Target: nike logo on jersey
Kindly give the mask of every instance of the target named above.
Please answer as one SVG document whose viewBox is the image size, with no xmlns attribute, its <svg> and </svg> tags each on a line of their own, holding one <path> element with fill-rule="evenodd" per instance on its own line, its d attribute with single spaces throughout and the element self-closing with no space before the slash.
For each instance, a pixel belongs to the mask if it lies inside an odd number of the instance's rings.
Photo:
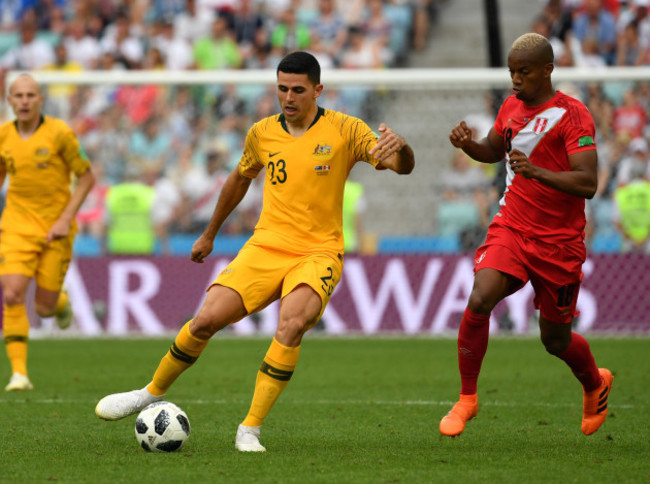
<svg viewBox="0 0 650 484">
<path fill-rule="evenodd" d="M 276 152 L 274 153 L 269 153 L 269 158 L 271 158 L 279 154 L 280 153 L 282 152 Z"/>
</svg>

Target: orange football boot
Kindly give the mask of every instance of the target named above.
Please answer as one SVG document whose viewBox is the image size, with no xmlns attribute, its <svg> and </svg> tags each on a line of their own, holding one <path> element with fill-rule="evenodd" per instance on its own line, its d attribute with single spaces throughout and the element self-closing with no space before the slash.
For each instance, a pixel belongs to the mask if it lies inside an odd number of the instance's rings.
<svg viewBox="0 0 650 484">
<path fill-rule="evenodd" d="M 478 412 L 478 399 L 477 394 L 469 395 L 460 394 L 460 399 L 440 422 L 439 429 L 441 434 L 447 436 L 455 437 L 461 434 L 465 428 L 466 422 L 470 420 L 476 416 Z"/>
<path fill-rule="evenodd" d="M 600 368 L 599 370 L 602 380 L 601 385 L 595 390 L 588 392 L 585 391 L 583 397 L 583 416 L 581 428 L 584 435 L 590 435 L 597 431 L 604 422 L 608 412 L 608 396 L 610 392 L 614 378 L 612 374 L 608 369 Z"/>
</svg>

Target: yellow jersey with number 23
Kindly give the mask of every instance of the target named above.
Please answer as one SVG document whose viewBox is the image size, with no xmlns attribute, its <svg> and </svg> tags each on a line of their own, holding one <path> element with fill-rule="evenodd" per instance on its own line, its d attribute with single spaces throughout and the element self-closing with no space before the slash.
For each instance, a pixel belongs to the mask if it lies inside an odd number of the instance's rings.
<svg viewBox="0 0 650 484">
<path fill-rule="evenodd" d="M 288 131 L 282 114 L 269 117 L 254 124 L 247 134 L 244 151 L 239 163 L 239 169 L 242 176 L 254 179 L 263 168 L 267 168 L 263 194 L 263 208 L 250 243 L 298 254 L 325 252 L 335 257 L 343 252 L 342 217 L 342 207 L 345 182 L 353 165 L 358 161 L 365 161 L 376 167 L 378 162 L 368 152 L 376 145 L 377 136 L 366 123 L 359 119 L 339 112 L 319 108 L 316 118 L 305 134 L 294 138 Z"/>
</svg>

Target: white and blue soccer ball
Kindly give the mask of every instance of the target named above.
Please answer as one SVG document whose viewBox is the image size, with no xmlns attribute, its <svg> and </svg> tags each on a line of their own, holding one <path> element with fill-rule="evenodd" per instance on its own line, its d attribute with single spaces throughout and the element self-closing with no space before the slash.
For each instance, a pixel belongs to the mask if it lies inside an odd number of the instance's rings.
<svg viewBox="0 0 650 484">
<path fill-rule="evenodd" d="M 171 402 L 159 401 L 149 405 L 140 412 L 135 422 L 135 435 L 141 447 L 148 452 L 173 452 L 179 450 L 186 442 L 190 434 L 190 424 L 186 413 L 179 407 Z"/>
</svg>

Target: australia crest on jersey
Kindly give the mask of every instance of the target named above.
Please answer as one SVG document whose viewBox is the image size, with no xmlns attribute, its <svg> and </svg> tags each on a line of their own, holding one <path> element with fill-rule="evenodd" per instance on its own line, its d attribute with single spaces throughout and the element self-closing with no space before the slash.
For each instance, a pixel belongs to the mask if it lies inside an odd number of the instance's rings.
<svg viewBox="0 0 650 484">
<path fill-rule="evenodd" d="M 314 166 L 314 170 L 317 176 L 321 176 L 328 175 L 331 169 L 331 165 L 322 163 L 328 161 L 333 157 L 332 146 L 325 143 L 318 143 L 315 147 L 312 153 L 312 157 L 319 163 Z"/>
</svg>

